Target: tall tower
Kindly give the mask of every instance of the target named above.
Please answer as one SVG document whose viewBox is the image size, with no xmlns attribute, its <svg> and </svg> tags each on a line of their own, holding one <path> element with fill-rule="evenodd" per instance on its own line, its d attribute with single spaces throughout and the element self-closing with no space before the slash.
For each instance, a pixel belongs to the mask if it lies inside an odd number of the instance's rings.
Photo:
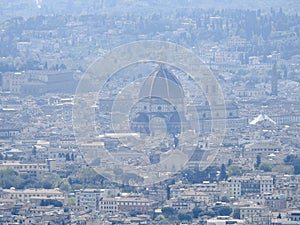
<svg viewBox="0 0 300 225">
<path fill-rule="evenodd" d="M 277 66 L 277 62 L 275 61 L 273 65 L 271 79 L 271 95 L 277 96 L 278 94 L 278 79 Z"/>
</svg>

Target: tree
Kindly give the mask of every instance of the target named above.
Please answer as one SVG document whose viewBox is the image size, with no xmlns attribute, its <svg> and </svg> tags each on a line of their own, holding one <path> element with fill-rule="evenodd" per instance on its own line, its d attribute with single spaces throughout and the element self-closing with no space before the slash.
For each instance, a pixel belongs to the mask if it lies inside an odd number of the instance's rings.
<svg viewBox="0 0 300 225">
<path fill-rule="evenodd" d="M 188 214 L 183 213 L 179 213 L 178 215 L 178 219 L 181 221 L 191 221 L 192 219 L 192 217 Z"/>
<path fill-rule="evenodd" d="M 263 170 L 265 172 L 271 172 L 272 170 L 272 165 L 268 163 L 261 163 L 258 169 L 261 170 Z"/>
<path fill-rule="evenodd" d="M 227 165 L 227 166 L 231 166 L 233 162 L 233 160 L 231 159 L 229 159 Z"/>
<path fill-rule="evenodd" d="M 24 179 L 15 171 L 10 169 L 6 169 L 8 170 L 0 170 L 0 187 L 5 188 L 7 189 L 12 187 L 19 188 L 23 188 Z"/>
<path fill-rule="evenodd" d="M 202 212 L 202 209 L 196 206 L 197 207 L 194 207 L 192 211 L 193 217 L 194 218 L 198 218 L 200 213 Z"/>
<path fill-rule="evenodd" d="M 214 211 L 210 210 L 206 211 L 204 211 L 198 215 L 201 216 L 199 217 L 206 216 L 212 217 L 216 216 L 216 213 Z"/>
<path fill-rule="evenodd" d="M 289 154 L 291 155 L 287 155 L 284 160 L 285 165 L 293 165 L 299 161 L 298 157 L 296 156 L 298 155 Z"/>
<path fill-rule="evenodd" d="M 256 159 L 255 168 L 256 169 L 258 169 L 261 163 L 261 155 L 257 155 Z"/>
<path fill-rule="evenodd" d="M 210 166 L 208 167 L 204 170 L 205 180 L 207 180 L 211 182 L 217 181 L 217 173 L 219 170 L 219 168 L 215 166 Z"/>
<path fill-rule="evenodd" d="M 287 174 L 293 174 L 294 168 L 292 165 L 287 165 L 277 164 L 279 165 L 274 165 L 273 169 L 272 167 L 272 172 Z"/>
<path fill-rule="evenodd" d="M 134 173 L 124 173 L 122 177 L 122 182 L 126 185 L 130 185 L 132 183 L 142 183 L 144 181 L 143 177 L 140 176 Z"/>
<path fill-rule="evenodd" d="M 66 155 L 66 161 L 70 161 L 71 159 L 70 154 L 68 152 Z"/>
<path fill-rule="evenodd" d="M 225 164 L 222 164 L 221 167 L 219 179 L 220 181 L 225 180 L 226 180 L 228 176 L 226 170 Z"/>
<path fill-rule="evenodd" d="M 32 155 L 35 156 L 36 156 L 37 152 L 37 149 L 35 145 L 32 147 Z"/>
<path fill-rule="evenodd" d="M 167 219 L 165 218 L 164 215 L 161 214 L 159 215 L 154 219 L 157 221 L 163 221 Z"/>
<path fill-rule="evenodd" d="M 92 185 L 96 186 L 103 185 L 104 179 L 101 175 L 97 174 L 93 169 L 88 167 L 89 168 L 81 168 L 79 169 L 77 174 L 71 175 L 70 174 L 69 181 L 73 188 L 75 188 L 72 186 L 76 186 L 76 188 L 91 187 Z"/>
<path fill-rule="evenodd" d="M 242 171 L 238 165 L 234 164 L 232 164 L 232 165 L 228 167 L 228 172 L 229 176 L 240 176 L 242 173 Z"/>
<path fill-rule="evenodd" d="M 235 209 L 233 213 L 233 218 L 236 219 L 240 219 L 240 209 Z"/>
<path fill-rule="evenodd" d="M 300 174 L 300 158 L 296 155 L 291 154 L 291 155 L 286 156 L 285 160 L 284 158 L 284 162 L 286 165 L 290 165 L 294 167 L 294 174 Z"/>
<path fill-rule="evenodd" d="M 67 197 L 65 203 L 66 206 L 75 206 L 76 204 L 76 198 L 74 197 Z"/>
<path fill-rule="evenodd" d="M 73 152 L 71 155 L 71 160 L 74 161 L 75 161 L 75 154 Z"/>
<path fill-rule="evenodd" d="M 298 175 L 299 173 L 300 175 L 300 164 L 296 164 L 295 166 L 294 164 L 294 174 Z"/>
<path fill-rule="evenodd" d="M 58 187 L 59 187 L 60 190 L 63 191 L 67 192 L 71 190 L 71 186 L 69 182 L 67 181 L 69 180 L 64 179 L 66 180 L 61 181 Z"/>
<path fill-rule="evenodd" d="M 143 213 L 141 211 L 133 210 L 132 209 L 129 213 L 130 216 L 134 217 L 138 215 L 141 215 Z"/>
<path fill-rule="evenodd" d="M 221 202 L 225 202 L 228 203 L 229 201 L 229 199 L 225 196 L 224 195 L 221 199 Z"/>
<path fill-rule="evenodd" d="M 228 206 L 217 206 L 213 208 L 213 211 L 217 214 L 215 215 L 222 216 L 229 216 L 232 212 L 232 208 Z"/>
<path fill-rule="evenodd" d="M 162 212 L 165 217 L 169 217 L 174 215 L 177 214 L 176 210 L 174 208 L 170 207 L 164 207 L 163 209 L 162 207 Z"/>
<path fill-rule="evenodd" d="M 47 206 L 52 205 L 56 207 L 62 207 L 63 205 L 63 203 L 57 200 L 53 199 L 47 199 L 45 200 L 41 200 L 40 206 Z"/>
<path fill-rule="evenodd" d="M 60 70 L 66 70 L 67 68 L 65 64 L 60 64 L 59 69 Z"/>
</svg>

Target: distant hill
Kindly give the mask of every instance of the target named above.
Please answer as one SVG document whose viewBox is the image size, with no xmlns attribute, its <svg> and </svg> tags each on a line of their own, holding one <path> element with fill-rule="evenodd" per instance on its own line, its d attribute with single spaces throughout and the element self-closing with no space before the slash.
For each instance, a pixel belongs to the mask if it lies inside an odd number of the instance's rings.
<svg viewBox="0 0 300 225">
<path fill-rule="evenodd" d="M 102 13 L 105 12 L 109 13 L 124 12 L 130 12 L 139 14 L 150 13 L 154 11 L 163 11 L 167 12 L 171 10 L 175 10 L 179 8 L 202 8 L 206 9 L 211 8 L 225 9 L 223 8 L 240 9 L 256 9 L 269 10 L 271 7 L 275 9 L 281 8 L 287 12 L 294 13 L 300 10 L 300 0 L 250 0 L 246 1 L 242 0 L 12 0 L 0 0 L 0 21 L 1 21 L 18 16 L 29 17 L 39 15 L 55 14 L 70 15 Z"/>
</svg>

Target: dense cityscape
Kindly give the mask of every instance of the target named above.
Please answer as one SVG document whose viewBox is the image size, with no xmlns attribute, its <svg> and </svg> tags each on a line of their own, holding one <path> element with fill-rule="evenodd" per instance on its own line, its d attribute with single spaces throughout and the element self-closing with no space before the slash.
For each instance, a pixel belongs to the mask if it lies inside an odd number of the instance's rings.
<svg viewBox="0 0 300 225">
<path fill-rule="evenodd" d="M 300 17 L 298 13 L 299 3 L 292 1 L 254 1 L 250 5 L 228 1 L 177 1 L 94 1 L 47 1 L 5 0 L 0 2 L 0 205 L 0 224 L 6 225 L 25 224 L 49 225 L 128 224 L 190 224 L 221 225 L 230 224 L 263 225 L 291 225 L 300 223 Z M 216 79 L 220 89 L 211 84 L 199 84 L 198 79 L 172 64 L 160 62 L 138 62 L 109 75 L 103 87 L 98 87 L 96 101 L 85 109 L 79 105 L 82 84 L 91 76 L 94 66 L 118 47 L 126 44 L 150 40 L 176 44 L 196 55 Z M 94 112 L 92 121 L 77 119 L 88 111 Z M 189 143 L 193 148 L 183 166 L 178 158 L 184 159 Z M 126 114 L 130 103 L 129 115 L 114 117 L 119 106 L 125 110 L 121 112 Z M 217 102 L 208 94 L 222 96 L 222 101 Z M 224 123 L 224 134 L 214 127 Z M 89 137 L 83 141 L 78 136 L 78 131 Z M 97 151 L 109 153 L 113 161 Z M 108 67 L 102 66 L 96 74 L 105 71 Z M 155 177 L 154 182 L 147 180 L 147 175 Z M 141 90 L 136 94 L 134 88 L 139 85 Z M 159 168 L 158 172 L 152 174 L 152 168 Z M 175 158 L 163 164 L 170 156 Z"/>
</svg>

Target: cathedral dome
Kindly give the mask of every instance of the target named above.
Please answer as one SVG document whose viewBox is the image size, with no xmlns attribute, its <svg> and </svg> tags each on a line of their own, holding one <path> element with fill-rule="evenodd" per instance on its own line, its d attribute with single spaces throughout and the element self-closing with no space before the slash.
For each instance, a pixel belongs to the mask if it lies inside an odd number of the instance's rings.
<svg viewBox="0 0 300 225">
<path fill-rule="evenodd" d="M 151 74 L 149 76 L 144 82 L 140 92 L 139 95 L 140 98 L 151 97 L 158 97 L 164 99 L 179 102 L 177 101 L 183 100 L 184 96 L 184 94 L 182 86 L 180 82 L 173 73 L 169 70 L 163 65 L 159 65 L 159 67 Z"/>
</svg>

